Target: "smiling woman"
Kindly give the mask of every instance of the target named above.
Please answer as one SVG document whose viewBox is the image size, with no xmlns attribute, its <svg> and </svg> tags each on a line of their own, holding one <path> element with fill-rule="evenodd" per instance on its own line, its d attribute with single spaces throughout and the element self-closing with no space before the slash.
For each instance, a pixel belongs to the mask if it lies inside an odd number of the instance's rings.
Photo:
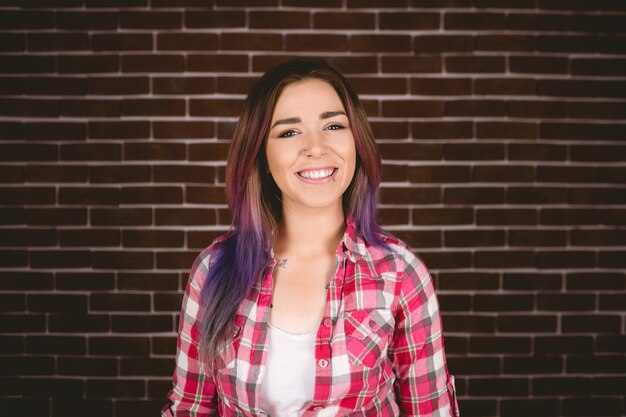
<svg viewBox="0 0 626 417">
<path fill-rule="evenodd" d="M 220 237 L 200 253 L 193 266 L 183 301 L 173 385 L 163 416 L 381 416 L 459 416 L 454 379 L 447 369 L 438 302 L 428 268 L 403 242 L 382 231 L 377 222 L 376 198 L 381 176 L 381 160 L 362 105 L 342 74 L 322 60 L 291 60 L 265 72 L 249 94 L 236 127 L 228 159 L 226 189 L 233 220 L 231 231 Z"/>
</svg>

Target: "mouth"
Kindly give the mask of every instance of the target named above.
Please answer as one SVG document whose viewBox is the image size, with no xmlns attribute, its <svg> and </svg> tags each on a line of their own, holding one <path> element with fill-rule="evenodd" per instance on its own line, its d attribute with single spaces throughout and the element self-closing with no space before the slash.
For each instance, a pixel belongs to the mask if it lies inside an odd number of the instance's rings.
<svg viewBox="0 0 626 417">
<path fill-rule="evenodd" d="M 337 172 L 337 167 L 324 167 L 322 168 L 309 169 L 296 172 L 297 177 L 301 180 L 307 183 L 311 183 L 315 184 L 326 183 L 334 180 L 334 178 Z"/>
</svg>

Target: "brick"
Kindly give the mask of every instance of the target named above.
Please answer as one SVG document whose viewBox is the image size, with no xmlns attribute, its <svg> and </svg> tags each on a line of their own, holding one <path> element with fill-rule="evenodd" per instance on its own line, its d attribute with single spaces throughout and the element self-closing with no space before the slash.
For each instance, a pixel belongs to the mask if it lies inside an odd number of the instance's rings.
<svg viewBox="0 0 626 417">
<path fill-rule="evenodd" d="M 53 375 L 55 372 L 55 361 L 53 357 L 45 356 L 5 356 L 0 359 L 0 364 L 2 367 L 4 376 L 8 376 L 47 375 Z"/>
<path fill-rule="evenodd" d="M 56 71 L 56 63 L 55 58 L 51 56 L 37 55 L 3 55 L 3 64 L 0 68 L 0 73 L 13 73 L 17 74 L 32 73 L 51 73 Z"/>
<path fill-rule="evenodd" d="M 0 182 L 6 183 L 25 182 L 24 173 L 24 168 L 17 166 L 5 166 L 0 168 Z"/>
<path fill-rule="evenodd" d="M 594 374 L 599 373 L 623 373 L 626 368 L 626 361 L 623 355 L 621 356 L 602 355 L 602 356 L 585 357 L 575 356 L 571 356 L 567 358 L 566 363 L 567 372 L 572 373 L 590 373 Z"/>
<path fill-rule="evenodd" d="M 116 315 L 118 314 L 112 316 L 112 328 L 113 332 L 128 333 L 143 333 L 166 332 L 174 331 L 172 314 L 159 314 L 141 315 L 137 314 L 129 315 Z"/>
<path fill-rule="evenodd" d="M 132 11 L 134 12 L 120 12 L 120 28 L 125 29 L 177 29 L 182 28 L 182 13 L 174 12 Z"/>
<path fill-rule="evenodd" d="M 573 161 L 582 161 L 587 162 L 591 161 L 610 162 L 618 162 L 624 160 L 626 157 L 626 146 L 598 145 L 570 145 L 569 159 Z"/>
<path fill-rule="evenodd" d="M 215 92 L 215 87 L 216 81 L 214 77 L 190 77 L 154 77 L 152 80 L 152 89 L 154 93 L 161 94 L 183 94 L 187 95 L 200 94 L 211 94 Z"/>
<path fill-rule="evenodd" d="M 568 203 L 573 204 L 623 204 L 626 200 L 626 196 L 621 189 L 602 188 L 598 189 L 592 188 L 585 188 L 581 187 L 579 188 L 570 188 L 569 191 Z"/>
<path fill-rule="evenodd" d="M 0 330 L 7 333 L 37 333 L 44 332 L 46 328 L 46 318 L 44 314 L 13 314 L 9 315 L 4 315 L 0 316 Z"/>
<path fill-rule="evenodd" d="M 393 225 L 408 225 L 409 221 L 408 210 L 400 209 L 379 209 L 379 223 L 384 226 Z"/>
<path fill-rule="evenodd" d="M 502 57 L 488 56 L 451 56 L 445 58 L 445 62 L 446 70 L 451 73 L 500 73 L 505 71 L 505 62 Z"/>
<path fill-rule="evenodd" d="M 378 68 L 377 59 L 372 56 L 324 56 L 325 61 L 345 74 L 357 74 L 376 73 Z M 276 65 L 292 58 L 298 58 L 298 56 L 280 55 L 262 55 L 256 55 L 252 57 L 252 72 L 263 72 Z"/>
<path fill-rule="evenodd" d="M 557 329 L 557 316 L 539 315 L 504 315 L 500 314 L 498 317 L 498 331 L 506 333 L 556 333 Z M 502 310 L 509 310 L 506 307 Z"/>
<path fill-rule="evenodd" d="M 437 280 L 439 289 L 444 290 L 469 290 L 478 291 L 495 290 L 499 288 L 499 277 L 495 274 L 472 272 L 459 274 L 451 272 L 447 273 L 440 273 Z"/>
<path fill-rule="evenodd" d="M 411 38 L 407 35 L 352 35 L 350 41 L 350 50 L 356 52 L 372 52 L 376 51 L 381 52 L 410 52 L 412 48 L 411 45 Z"/>
<path fill-rule="evenodd" d="M 562 287 L 562 282 L 560 274 L 540 273 L 530 273 L 526 274 L 522 273 L 505 273 L 503 276 L 503 289 L 508 290 L 520 290 L 524 291 L 529 290 L 560 290 Z"/>
<path fill-rule="evenodd" d="M 121 110 L 122 115 L 127 116 L 181 116 L 185 115 L 186 109 L 186 105 L 185 100 L 179 99 L 127 99 L 122 101 Z"/>
<path fill-rule="evenodd" d="M 560 230 L 525 230 L 517 229 L 509 231 L 509 240 L 508 242 L 510 246 L 525 247 L 550 246 L 561 247 L 566 245 L 567 239 L 567 235 L 566 231 Z"/>
<path fill-rule="evenodd" d="M 36 117 L 59 117 L 59 102 L 55 100 L 7 99 L 2 100 L 0 103 L 0 114 L 4 115 L 13 116 Z"/>
<path fill-rule="evenodd" d="M 145 396 L 145 382 L 141 380 L 132 380 L 126 379 L 122 380 L 118 379 L 101 379 L 91 378 L 86 381 L 85 393 L 87 398 L 133 398 Z"/>
<path fill-rule="evenodd" d="M 174 204 L 181 203 L 183 199 L 181 187 L 167 186 L 156 186 L 152 187 L 148 186 L 140 186 L 130 187 L 121 188 L 121 202 L 125 204 Z"/>
<path fill-rule="evenodd" d="M 234 72 L 248 72 L 248 56 L 244 55 L 193 55 L 191 54 L 187 56 L 186 65 L 186 70 L 193 72 L 225 72 L 229 73 Z"/>
<path fill-rule="evenodd" d="M 56 274 L 55 288 L 59 290 L 72 291 L 95 290 L 112 290 L 114 287 L 114 277 L 112 273 L 90 272 L 65 272 Z M 97 321 L 99 319 L 93 319 Z"/>
<path fill-rule="evenodd" d="M 451 30 L 500 30 L 505 29 L 506 16 L 504 13 L 482 12 L 478 13 L 468 13 L 446 12 L 444 15 L 444 29 Z"/>
<path fill-rule="evenodd" d="M 238 94 L 248 94 L 251 90 L 254 84 L 258 79 L 255 77 L 228 77 L 226 76 L 222 77 L 217 77 L 217 93 Z"/>
<path fill-rule="evenodd" d="M 508 145 L 508 159 L 513 160 L 533 160 L 556 161 L 564 161 L 567 156 L 567 147 L 562 145 L 534 144 L 518 144 L 512 143 Z"/>
<path fill-rule="evenodd" d="M 2 121 L 4 122 L 0 122 L 0 139 L 23 139 L 23 133 L 24 127 L 23 123 L 11 121 L 7 122 Z M 7 79 L 9 83 L 13 83 L 16 78 L 12 77 Z"/>
<path fill-rule="evenodd" d="M 562 354 L 566 353 L 577 354 L 587 354 L 592 352 L 593 348 L 593 338 L 590 336 L 537 336 L 535 339 L 535 354 L 539 355 L 552 354 Z"/>
<path fill-rule="evenodd" d="M 441 146 L 438 144 L 432 144 L 400 143 L 384 143 L 379 145 L 379 148 L 382 158 L 386 160 L 395 160 L 397 159 L 404 160 L 408 159 L 413 160 L 439 160 L 441 157 Z"/>
<path fill-rule="evenodd" d="M 73 314 L 50 314 L 48 320 L 48 327 L 51 332 L 68 333 L 83 333 L 87 332 L 91 333 L 100 332 L 107 332 L 110 330 L 109 317 L 102 315 L 80 314 L 71 313 Z"/>
<path fill-rule="evenodd" d="M 29 208 L 25 214 L 25 223 L 31 225 L 83 225 L 87 224 L 87 211 L 83 208 Z"/>
<path fill-rule="evenodd" d="M 435 30 L 439 29 L 440 14 L 436 13 L 418 12 L 420 13 L 402 12 L 381 12 L 379 15 L 379 25 L 380 29 L 389 30 Z"/>
<path fill-rule="evenodd" d="M 89 94 L 104 95 L 116 95 L 114 96 L 126 95 L 147 94 L 150 90 L 150 82 L 148 77 L 132 76 L 127 76 L 123 77 L 89 77 L 87 80 L 87 89 Z M 116 123 L 114 122 L 101 122 L 104 123 Z M 133 123 L 131 122 L 119 122 L 122 123 Z"/>
<path fill-rule="evenodd" d="M 593 378 L 592 385 L 593 389 L 592 390 L 593 394 L 608 395 L 612 394 L 615 395 L 623 394 L 624 390 L 623 388 L 626 383 L 626 378 L 622 377 L 616 377 L 610 376 L 608 377 L 597 377 Z"/>
<path fill-rule="evenodd" d="M 580 225 L 597 224 L 601 224 L 601 218 L 597 209 L 586 209 L 588 208 L 578 209 L 542 208 L 540 211 L 540 224 L 557 225 L 571 225 L 575 224 Z"/>
<path fill-rule="evenodd" d="M 524 13 L 512 13 L 507 15 L 506 22 L 507 29 L 516 30 L 549 31 L 568 31 L 572 30 L 572 24 L 570 15 L 554 14 Z"/>
<path fill-rule="evenodd" d="M 23 272 L 13 271 L 0 271 L 0 290 L 13 290 L 30 291 L 28 292 L 51 290 L 53 279 L 52 273 L 36 272 L 27 271 Z"/>
<path fill-rule="evenodd" d="M 431 204 L 440 202 L 440 194 L 438 188 L 426 187 L 396 188 L 386 187 L 381 189 L 381 201 L 385 204 Z"/>
<path fill-rule="evenodd" d="M 449 160 L 501 160 L 505 159 L 505 152 L 504 143 L 500 146 L 497 144 L 482 144 L 478 143 L 466 144 L 456 144 L 452 143 L 443 145 L 443 151 L 444 159 Z"/>
<path fill-rule="evenodd" d="M 509 70 L 512 72 L 518 72 L 528 74 L 562 74 L 568 72 L 568 63 L 567 58 L 552 57 L 544 56 L 513 56 L 509 58 Z"/>
<path fill-rule="evenodd" d="M 158 291 L 163 290 L 177 290 L 179 280 L 177 274 L 165 273 L 119 273 L 117 280 L 117 287 L 121 290 L 141 291 L 148 290 L 154 290 Z"/>
<path fill-rule="evenodd" d="M 89 182 L 94 184 L 101 183 L 113 183 L 136 182 L 149 182 L 151 178 L 151 171 L 149 166 L 122 165 L 120 166 L 89 166 Z"/>
<path fill-rule="evenodd" d="M 539 0 L 538 6 L 543 9 L 554 9 L 559 10 L 564 9 L 571 10 L 569 9 L 582 10 L 594 10 L 600 3 L 603 10 L 624 10 L 624 4 L 619 1 L 609 0 L 601 1 L 592 5 L 583 1 L 574 2 L 561 0 Z"/>
<path fill-rule="evenodd" d="M 244 102 L 239 99 L 191 99 L 189 102 L 190 115 L 195 116 L 210 116 L 214 117 L 218 116 L 227 117 L 238 117 Z"/>
<path fill-rule="evenodd" d="M 156 400 L 120 400 L 115 402 L 115 415 L 119 417 L 132 417 L 142 415 L 148 416 L 151 415 L 158 415 L 163 406 L 163 399 L 158 399 Z"/>
<path fill-rule="evenodd" d="M 5 52 L 20 52 L 25 50 L 26 46 L 26 35 L 23 33 L 2 33 L 0 36 L 0 51 Z"/>
<path fill-rule="evenodd" d="M 283 36 L 279 34 L 259 33 L 223 33 L 220 35 L 219 46 L 219 50 L 257 50 L 278 51 L 283 50 Z"/>
<path fill-rule="evenodd" d="M 397 56 L 382 56 L 381 61 L 382 69 L 384 73 L 440 73 L 442 70 L 441 58 L 436 56 L 417 56 L 413 57 Z M 376 72 L 376 70 L 371 70 L 369 71 L 362 71 L 365 72 Z"/>
<path fill-rule="evenodd" d="M 190 10 L 185 12 L 185 28 L 222 28 L 245 27 L 246 23 L 246 15 L 245 11 L 214 11 Z"/>
<path fill-rule="evenodd" d="M 55 200 L 54 190 L 49 187 L 24 187 L 20 188 L 10 187 L 2 187 L 0 190 L 0 203 L 9 205 L 14 204 L 20 205 L 23 204 L 53 204 Z"/>
<path fill-rule="evenodd" d="M 535 86 L 536 83 L 541 84 L 541 80 L 535 82 L 535 80 L 524 78 L 483 78 L 475 80 L 474 85 L 475 93 L 485 95 L 532 95 L 536 94 L 536 90 L 542 90 L 539 85 Z"/>
<path fill-rule="evenodd" d="M 463 52 L 473 52 L 475 48 L 475 37 L 466 35 L 415 35 L 413 42 L 413 51 L 418 54 L 423 53 Z"/>
<path fill-rule="evenodd" d="M 538 45 L 538 51 L 545 52 L 581 52 L 604 53 L 622 53 L 626 50 L 620 37 L 606 36 L 588 36 L 582 35 L 578 36 L 556 35 L 539 35 L 537 39 Z"/>
<path fill-rule="evenodd" d="M 607 352 L 622 353 L 626 352 L 626 336 L 622 335 L 596 335 L 596 352 Z"/>
<path fill-rule="evenodd" d="M 138 121 L 90 121 L 88 124 L 88 137 L 94 139 L 116 139 L 120 138 L 127 139 L 133 139 L 148 138 L 150 134 L 150 126 L 148 122 Z"/>
<path fill-rule="evenodd" d="M 375 14 L 371 13 L 349 12 L 351 13 L 337 12 L 317 12 L 313 14 L 313 28 L 318 29 L 347 30 L 354 29 L 375 29 Z"/>
<path fill-rule="evenodd" d="M 23 267 L 27 266 L 28 262 L 28 254 L 26 250 L 5 250 L 0 253 L 0 266 L 5 267 Z"/>
<path fill-rule="evenodd" d="M 532 182 L 535 178 L 532 166 L 528 166 L 510 165 L 506 166 L 494 165 L 480 165 L 474 167 L 472 178 L 473 181 L 480 182 Z"/>
<path fill-rule="evenodd" d="M 371 122 L 371 126 L 373 134 L 376 139 L 405 139 L 409 137 L 409 124 L 406 122 L 390 122 L 385 121 L 381 122 Z"/>
<path fill-rule="evenodd" d="M 89 353 L 92 355 L 121 356 L 143 356 L 148 355 L 149 351 L 150 342 L 147 337 L 115 336 L 93 336 L 89 338 Z"/>
<path fill-rule="evenodd" d="M 81 117 L 118 117 L 120 114 L 120 102 L 117 100 L 64 100 L 60 102 L 60 113 L 62 116 Z"/>
<path fill-rule="evenodd" d="M 494 204 L 503 203 L 505 198 L 504 189 L 500 187 L 477 187 L 465 188 L 449 187 L 444 190 L 444 202 L 451 204 L 467 204 L 471 203 L 476 204 Z"/>
<path fill-rule="evenodd" d="M 30 165 L 26 167 L 26 180 L 30 182 L 51 182 L 55 183 L 62 182 L 87 182 L 87 167 L 83 166 L 67 165 L 58 165 L 54 166 L 46 165 Z"/>
<path fill-rule="evenodd" d="M 474 255 L 474 263 L 476 267 L 487 268 L 527 268 L 534 267 L 534 255 L 532 251 L 528 250 L 518 250 L 511 249 L 504 251 L 491 251 L 487 250 L 478 252 Z"/>
<path fill-rule="evenodd" d="M 423 254 L 419 255 L 426 261 L 428 265 L 434 269 L 459 268 L 469 268 L 471 264 L 471 253 L 467 251 L 458 251 L 452 252 L 448 251 L 447 253 L 434 253 Z"/>
<path fill-rule="evenodd" d="M 23 294 L 0 294 L 0 311 L 7 312 L 24 312 L 26 308 L 25 295 Z"/>
<path fill-rule="evenodd" d="M 73 11 L 57 10 L 55 14 L 56 20 L 56 28 L 64 30 L 115 30 L 118 25 L 118 13 L 114 12 L 84 11 Z M 49 3 L 46 4 L 48 7 Z"/>
<path fill-rule="evenodd" d="M 518 337 L 486 336 L 474 336 L 470 338 L 469 349 L 469 353 L 506 353 L 513 354 L 524 353 L 528 354 L 531 350 L 531 341 L 530 337 Z"/>
<path fill-rule="evenodd" d="M 444 113 L 447 116 L 505 116 L 506 112 L 506 106 L 504 102 L 499 100 L 464 100 L 446 101 Z"/>
<path fill-rule="evenodd" d="M 404 165 L 398 165 L 385 164 L 383 167 L 383 182 L 401 181 L 403 182 L 407 180 L 407 167 Z"/>
<path fill-rule="evenodd" d="M 570 233 L 570 241 L 572 245 L 577 246 L 591 245 L 598 246 L 620 246 L 626 244 L 626 236 L 624 232 L 620 230 L 572 230 Z"/>
<path fill-rule="evenodd" d="M 57 367 L 59 375 L 84 376 L 115 376 L 117 372 L 117 360 L 109 358 L 70 358 L 60 357 L 58 360 Z"/>
<path fill-rule="evenodd" d="M 84 387 L 84 383 L 81 379 L 39 378 L 26 378 L 22 380 L 22 393 L 26 398 L 31 396 L 38 397 L 61 398 L 79 398 L 82 394 Z"/>
<path fill-rule="evenodd" d="M 3 30 L 20 29 L 52 29 L 54 26 L 54 14 L 50 11 L 30 11 L 32 10 L 24 11 L 4 10 L 0 19 L 0 26 Z"/>
<path fill-rule="evenodd" d="M 125 34 L 93 34 L 91 37 L 91 48 L 95 51 L 120 51 L 153 50 L 153 38 L 151 34 Z"/>
<path fill-rule="evenodd" d="M 74 336 L 55 336 L 47 335 L 43 336 L 37 335 L 32 335 L 30 336 L 26 336 L 26 353 L 70 354 L 78 355 L 86 353 L 86 341 L 84 337 Z"/>
<path fill-rule="evenodd" d="M 582 332 L 605 333 L 613 333 L 617 334 L 620 332 L 621 324 L 621 319 L 619 315 L 596 314 L 594 315 L 564 315 L 562 318 L 562 328 L 563 332 Z"/>
<path fill-rule="evenodd" d="M 413 210 L 413 224 L 418 225 L 435 225 L 472 224 L 472 210 L 467 208 L 421 208 L 418 210 Z"/>
<path fill-rule="evenodd" d="M 0 405 L 2 409 L 17 416 L 21 413 L 24 415 L 35 417 L 45 417 L 49 416 L 50 402 L 48 398 L 30 398 L 26 399 L 22 398 L 9 398 L 8 397 L 0 399 Z"/>
<path fill-rule="evenodd" d="M 511 355 L 504 358 L 503 369 L 504 374 L 538 374 L 561 373 L 563 372 L 563 368 L 562 359 L 559 357 L 516 357 Z"/>
<path fill-rule="evenodd" d="M 209 232 L 200 232 L 194 234 L 205 236 L 205 238 L 193 243 L 193 238 L 194 232 L 188 232 L 188 238 L 187 247 L 197 249 L 191 252 L 178 251 L 158 252 L 156 264 L 158 268 L 171 269 L 178 269 L 187 271 L 189 267 L 193 262 L 198 253 L 198 249 L 202 249 L 209 245 L 210 243 L 220 235 L 224 234 L 227 230 L 223 229 Z"/>
<path fill-rule="evenodd" d="M 599 57 L 601 58 L 572 58 L 570 62 L 571 68 L 571 73 L 575 75 L 592 75 L 619 76 L 626 72 L 626 59 L 612 58 L 608 59 Z"/>
<path fill-rule="evenodd" d="M 592 267 L 595 263 L 595 253 L 588 251 L 580 251 L 572 250 L 567 252 L 563 251 L 546 251 L 537 252 L 536 257 L 536 263 L 538 268 L 565 268 L 563 267 L 579 268 Z"/>
<path fill-rule="evenodd" d="M 90 229 L 63 229 L 59 231 L 59 244 L 64 247 L 99 246 L 119 246 L 120 242 L 120 232 L 117 230 L 88 228 Z"/>
<path fill-rule="evenodd" d="M 117 72 L 119 69 L 119 57 L 115 55 L 59 55 L 57 58 L 57 64 L 58 72 L 63 73 L 98 73 Z"/>
<path fill-rule="evenodd" d="M 471 79 L 467 78 L 411 78 L 411 93 L 418 95 L 468 95 L 472 93 L 472 84 Z"/>
<path fill-rule="evenodd" d="M 166 311 L 179 312 L 181 308 L 182 299 L 182 295 L 178 293 L 172 294 L 159 294 L 154 294 L 154 311 Z"/>
<path fill-rule="evenodd" d="M 215 181 L 215 167 L 205 166 L 173 165 L 159 165 L 157 166 L 153 166 L 153 180 L 156 182 L 187 182 L 213 184 Z"/>
<path fill-rule="evenodd" d="M 164 122 L 156 121 L 153 123 L 154 137 L 157 139 L 175 139 L 179 138 L 190 139 L 199 139 L 212 138 L 215 134 L 215 126 L 214 122 L 196 122 L 178 121 Z"/>
<path fill-rule="evenodd" d="M 469 387 L 469 395 L 478 396 L 529 396 L 529 380 L 522 378 L 482 378 L 478 379 L 472 380 Z"/>
<path fill-rule="evenodd" d="M 409 181 L 416 183 L 437 183 L 466 182 L 470 182 L 470 168 L 465 166 L 449 165 L 421 165 L 419 166 L 413 166 L 409 167 Z"/>
<path fill-rule="evenodd" d="M 184 234 L 182 231 L 168 230 L 126 230 L 123 234 L 123 246 L 128 247 L 182 247 L 184 242 Z"/>
<path fill-rule="evenodd" d="M 90 302 L 89 306 L 91 311 L 111 311 L 115 312 L 128 311 L 149 311 L 151 303 L 150 296 L 147 294 L 127 294 L 123 293 L 111 294 L 101 294 L 95 293 L 90 295 Z"/>
<path fill-rule="evenodd" d="M 493 357 L 475 357 L 459 358 L 450 356 L 447 360 L 449 368 L 454 370 L 455 374 L 460 375 L 472 375 L 476 374 L 481 375 L 496 374 L 500 374 L 500 362 L 499 358 Z"/>
<path fill-rule="evenodd" d="M 576 183 L 593 183 L 596 179 L 596 170 L 592 167 L 566 167 L 556 165 L 558 166 L 538 166 L 536 169 L 536 179 L 541 182 Z"/>
<path fill-rule="evenodd" d="M 333 0 L 283 0 L 282 5 L 290 7 L 316 7 L 333 8 L 333 7 L 337 8 L 341 7 L 341 4 Z"/>
<path fill-rule="evenodd" d="M 24 125 L 24 138 L 28 140 L 81 140 L 86 138 L 86 127 L 84 123 L 64 122 L 49 123 L 44 122 L 42 123 L 29 123 Z"/>
<path fill-rule="evenodd" d="M 52 400 L 52 415 L 64 416 L 73 415 L 78 412 L 81 415 L 89 415 L 93 417 L 106 417 L 112 415 L 113 411 L 113 403 L 110 399 L 104 400 L 83 399 L 63 398 L 56 398 Z"/>
<path fill-rule="evenodd" d="M 614 209 L 606 209 L 601 211 L 601 220 L 603 224 L 616 225 L 622 224 L 626 224 L 626 210 Z"/>
<path fill-rule="evenodd" d="M 214 224 L 216 219 L 216 214 L 214 209 L 193 208 L 164 208 L 155 210 L 155 224 L 172 226 L 177 225 L 199 225 Z"/>
<path fill-rule="evenodd" d="M 411 122 L 411 135 L 413 139 L 442 139 L 469 138 L 473 138 L 473 127 L 471 122 L 460 122 L 448 121 L 444 123 L 442 122 L 420 122 Z"/>
<path fill-rule="evenodd" d="M 345 35 L 323 34 L 287 34 L 285 37 L 285 49 L 288 51 L 321 51 L 340 52 L 348 50 L 348 37 Z"/>
<path fill-rule="evenodd" d="M 523 399 L 517 400 L 509 399 L 505 399 L 500 402 L 502 416 L 507 417 L 522 417 L 531 412 L 533 416 L 542 417 L 560 416 L 560 403 L 558 399 L 548 399 Z"/>
<path fill-rule="evenodd" d="M 116 225 L 120 226 L 131 225 L 150 225 L 152 222 L 152 216 L 151 209 L 147 208 L 94 208 L 90 210 L 90 220 L 92 225 L 107 225 L 112 226 Z"/>
<path fill-rule="evenodd" d="M 75 204 L 88 205 L 92 204 L 105 205 L 114 205 L 119 204 L 120 200 L 118 189 L 114 188 L 72 187 L 60 187 L 58 193 L 59 204 Z"/>
<path fill-rule="evenodd" d="M 388 117 L 442 117 L 444 114 L 444 102 L 439 100 L 385 100 L 382 104 L 382 115 Z"/>
<path fill-rule="evenodd" d="M 27 49 L 31 51 L 79 51 L 89 49 L 89 38 L 87 34 L 74 33 L 71 32 L 67 33 L 29 33 L 27 39 Z"/>
<path fill-rule="evenodd" d="M 538 306 L 539 310 L 562 311 L 576 311 L 593 310 L 596 308 L 595 297 L 593 294 L 538 294 Z"/>
<path fill-rule="evenodd" d="M 86 94 L 86 82 L 85 78 L 71 77 L 26 77 L 18 80 L 23 82 L 23 93 L 31 95 L 82 95 Z M 16 78 L 11 78 L 12 85 L 18 85 Z"/>
<path fill-rule="evenodd" d="M 56 246 L 57 240 L 57 234 L 56 230 L 46 229 L 3 229 L 4 236 L 0 245 L 5 247 L 12 246 Z"/>
<path fill-rule="evenodd" d="M 157 35 L 157 48 L 160 50 L 170 50 L 179 51 L 192 50 L 196 51 L 213 50 L 218 50 L 218 35 L 210 33 L 162 33 Z"/>
<path fill-rule="evenodd" d="M 597 415 L 618 416 L 624 412 L 622 407 L 621 400 L 617 398 L 587 398 L 583 399 L 571 398 L 563 399 L 562 410 L 563 414 L 569 416 L 586 416 L 595 414 Z"/>
<path fill-rule="evenodd" d="M 536 51 L 536 37 L 527 35 L 477 35 L 475 42 L 477 51 Z"/>
<path fill-rule="evenodd" d="M 92 257 L 93 267 L 99 269 L 148 269 L 152 268 L 153 262 L 153 254 L 149 252 L 127 251 L 94 251 Z"/>
<path fill-rule="evenodd" d="M 518 294 L 500 294 L 496 295 L 486 294 L 476 294 L 474 297 L 473 308 L 477 311 L 529 311 L 534 309 L 534 298 L 532 295 Z"/>
<path fill-rule="evenodd" d="M 259 28 L 266 29 L 306 29 L 310 28 L 310 15 L 308 12 L 290 11 L 250 11 L 248 16 L 249 22 L 249 27 L 255 29 Z"/>
<path fill-rule="evenodd" d="M 396 231 L 394 235 L 409 245 L 409 247 L 419 248 L 434 247 L 442 247 L 441 233 L 437 231 L 418 231 Z"/>
<path fill-rule="evenodd" d="M 465 333 L 469 332 L 476 333 L 494 333 L 496 326 L 496 322 L 493 316 L 474 314 L 472 316 L 466 315 L 455 315 L 445 314 L 443 321 L 447 332 L 461 332 Z M 463 358 L 467 360 L 471 358 Z"/>
<path fill-rule="evenodd" d="M 150 55 L 146 54 L 144 55 L 123 55 L 121 59 L 121 71 L 130 73 L 135 72 L 182 72 L 185 68 L 183 55 Z"/>
<path fill-rule="evenodd" d="M 224 189 L 221 187 L 199 186 L 187 186 L 185 195 L 187 203 L 202 204 L 226 204 L 226 197 Z"/>
<path fill-rule="evenodd" d="M 185 144 L 175 143 L 158 143 L 146 142 L 144 143 L 125 143 L 123 151 L 125 160 L 148 160 L 152 161 L 161 160 L 184 160 L 186 157 L 186 148 Z"/>
<path fill-rule="evenodd" d="M 578 273 L 568 273 L 566 279 L 566 288 L 569 290 L 624 290 L 626 287 L 626 277 L 624 274 L 617 272 L 593 272 L 585 273 L 582 272 Z"/>
<path fill-rule="evenodd" d="M 405 8 L 409 5 L 407 0 L 351 0 L 347 0 L 347 8 L 372 8 L 376 7 L 395 8 Z"/>
<path fill-rule="evenodd" d="M 464 247 L 487 246 L 503 246 L 505 238 L 504 231 L 494 230 L 496 231 L 478 230 L 471 231 L 459 230 L 456 231 L 452 230 L 444 231 L 444 238 L 445 246 L 450 247 Z"/>
<path fill-rule="evenodd" d="M 78 295 L 56 294 L 52 295 L 44 294 L 30 294 L 28 297 L 28 310 L 32 312 L 48 312 L 77 313 L 86 311 L 87 305 L 87 298 L 83 295 Z"/>
</svg>

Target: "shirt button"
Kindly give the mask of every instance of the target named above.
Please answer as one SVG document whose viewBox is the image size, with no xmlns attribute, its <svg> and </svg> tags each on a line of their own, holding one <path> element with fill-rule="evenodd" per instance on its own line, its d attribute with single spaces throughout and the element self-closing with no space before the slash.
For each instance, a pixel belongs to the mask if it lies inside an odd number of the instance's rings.
<svg viewBox="0 0 626 417">
<path fill-rule="evenodd" d="M 330 318 L 326 318 L 323 322 L 324 326 L 329 327 L 333 326 L 332 325 L 332 320 Z"/>
<path fill-rule="evenodd" d="M 378 328 L 378 324 L 377 323 L 374 319 L 370 319 L 369 322 L 370 328 L 373 328 L 371 329 L 376 330 Z"/>
<path fill-rule="evenodd" d="M 328 360 L 324 359 L 320 359 L 318 362 L 318 365 L 323 368 L 325 368 L 327 367 L 329 363 Z"/>
</svg>

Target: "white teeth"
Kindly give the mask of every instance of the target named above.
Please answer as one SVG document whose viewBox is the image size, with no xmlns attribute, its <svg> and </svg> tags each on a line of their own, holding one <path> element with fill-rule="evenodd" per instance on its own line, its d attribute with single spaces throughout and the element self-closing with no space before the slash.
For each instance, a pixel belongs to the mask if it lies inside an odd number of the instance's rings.
<svg viewBox="0 0 626 417">
<path fill-rule="evenodd" d="M 329 177 L 333 173 L 334 169 L 322 169 L 324 170 L 306 171 L 299 172 L 299 175 L 306 178 L 317 179 Z"/>
</svg>

